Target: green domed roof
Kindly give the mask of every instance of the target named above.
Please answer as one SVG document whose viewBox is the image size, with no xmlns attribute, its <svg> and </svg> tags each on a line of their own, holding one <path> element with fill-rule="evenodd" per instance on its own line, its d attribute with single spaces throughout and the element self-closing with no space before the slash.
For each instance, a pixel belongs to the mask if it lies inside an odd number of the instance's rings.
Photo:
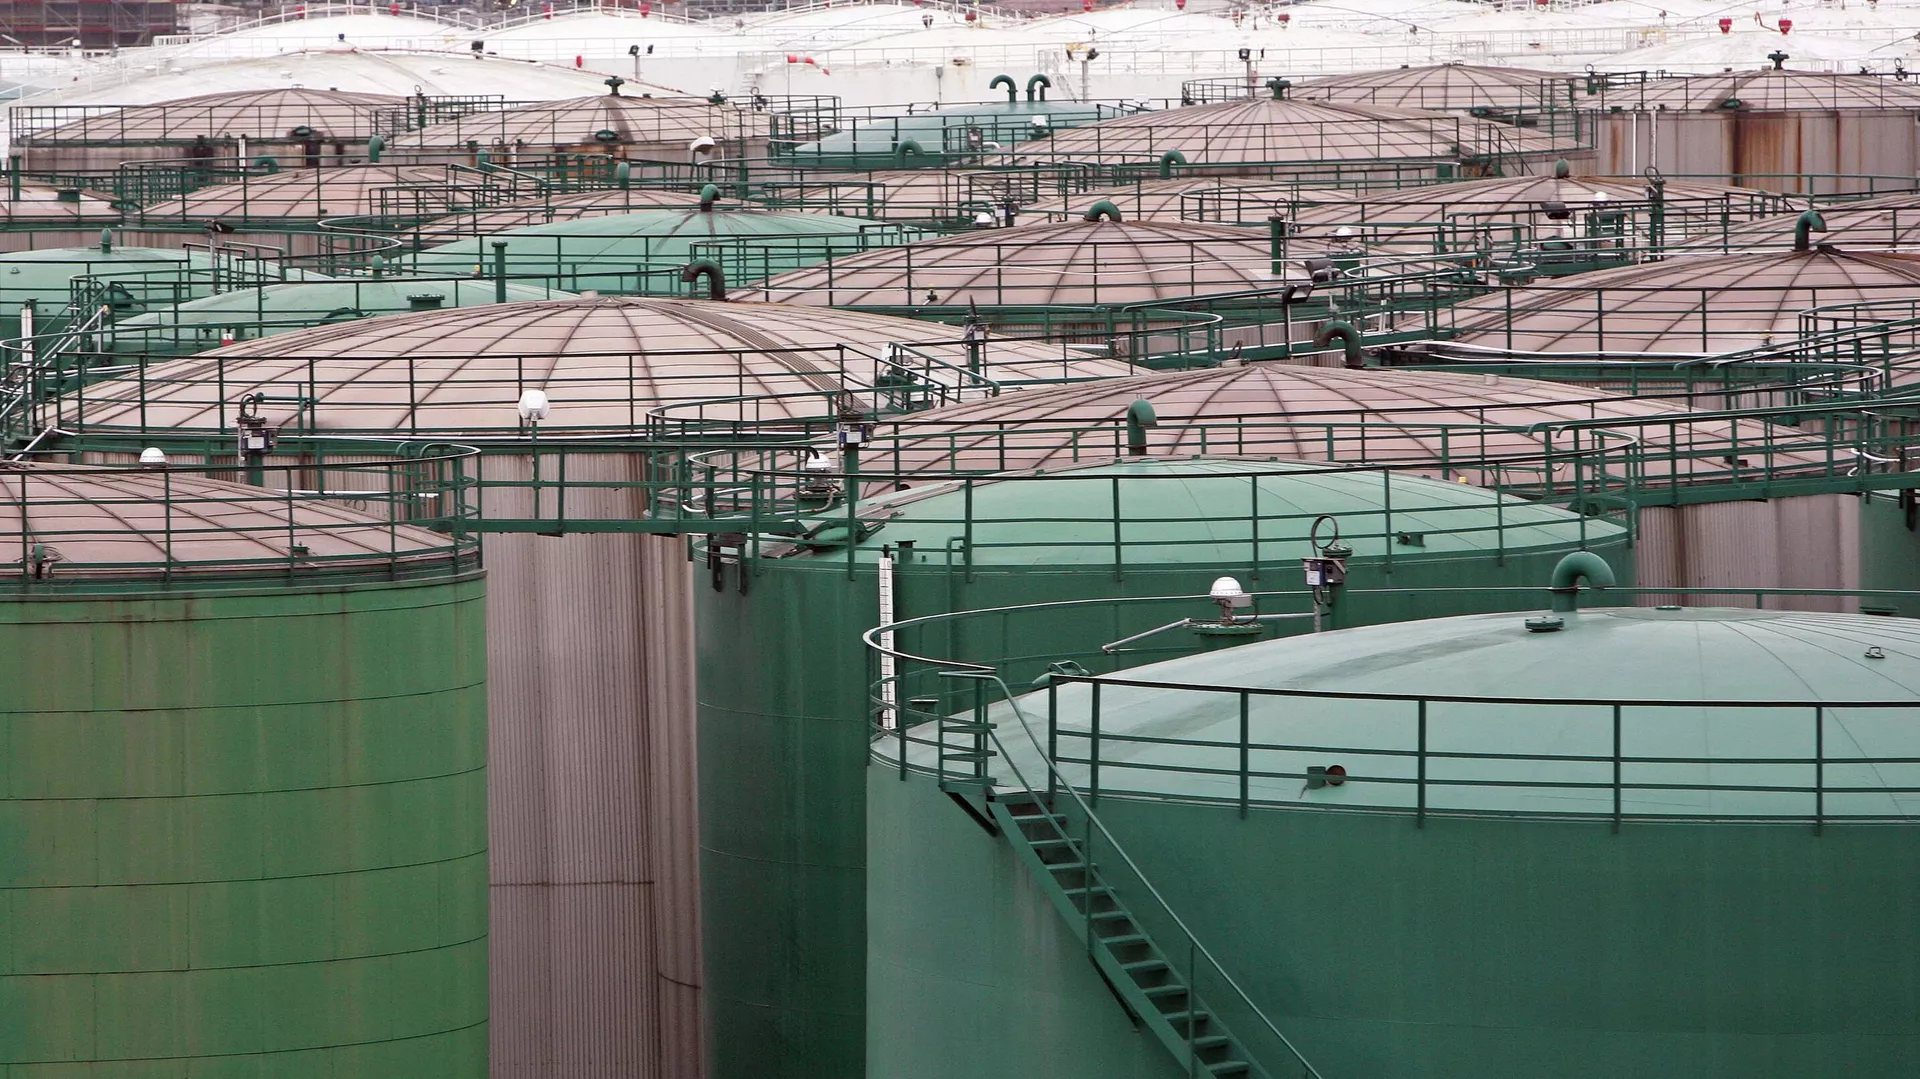
<svg viewBox="0 0 1920 1079">
<path fill-rule="evenodd" d="M 1113 565 L 1117 527 L 1125 564 L 1229 563 L 1253 558 L 1257 520 L 1260 563 L 1288 564 L 1313 553 L 1308 536 L 1316 516 L 1329 515 L 1356 559 L 1442 559 L 1459 555 L 1579 546 L 1583 536 L 1591 543 L 1618 541 L 1623 526 L 1601 519 L 1580 517 L 1559 506 L 1529 502 L 1477 487 L 1370 469 L 1346 469 L 1291 462 L 1208 457 L 1204 458 L 1139 458 L 1053 471 L 1009 473 L 968 482 L 946 482 L 863 502 L 859 516 L 871 529 L 861 543 L 870 558 L 883 545 L 912 541 L 922 550 L 939 549 L 955 536 L 970 536 L 973 565 Z M 830 529 L 838 522 L 831 510 L 823 515 Z"/>
<path fill-rule="evenodd" d="M 236 341 L 269 336 L 312 326 L 412 311 L 497 303 L 497 282 L 483 279 L 423 280 L 385 278 L 278 284 L 223 293 L 192 300 L 170 309 L 151 311 L 117 321 L 113 329 L 119 344 L 163 346 L 170 340 L 195 342 L 201 349 L 215 346 L 224 330 L 234 330 Z M 505 294 L 508 302 L 568 298 L 571 294 L 548 287 L 508 283 Z"/>
<path fill-rule="evenodd" d="M 1255 802 L 1322 808 L 1411 809 L 1423 795 L 1427 811 L 1612 816 L 1618 755 L 1619 814 L 1645 817 L 1910 819 L 1920 811 L 1919 774 L 1920 704 L 1920 620 L 1875 616 L 1695 608 L 1602 608 L 1563 614 L 1558 631 L 1536 632 L 1523 614 L 1478 615 L 1380 625 L 1260 643 L 1143 666 L 1116 676 L 1153 686 L 1103 686 L 1100 726 L 1115 763 L 1103 769 L 1102 791 L 1209 799 L 1238 797 L 1239 688 L 1249 693 L 1251 782 Z M 1065 746 L 1085 758 L 1090 701 L 1088 684 L 1065 684 L 1056 688 Z M 1045 774 L 1016 725 L 1006 742 L 1026 775 Z M 1350 774 L 1338 787 L 1302 783 L 1307 769 L 1338 764 Z M 1047 698 L 1030 694 L 1023 709 L 1037 729 L 1047 724 Z M 1068 764 L 1077 783 L 1087 770 Z"/>
<path fill-rule="evenodd" d="M 676 271 L 693 258 L 713 255 L 694 248 L 720 240 L 765 238 L 765 251 L 749 259 L 754 279 L 859 250 L 908 242 L 929 234 L 863 219 L 824 214 L 731 210 L 706 211 L 689 207 L 651 210 L 551 222 L 452 242 L 423 251 L 412 260 L 415 269 L 428 275 L 492 270 L 494 242 L 505 242 L 507 271 L 513 277 L 552 277 L 563 287 L 631 291 L 639 277 Z M 582 275 L 600 275 L 578 285 L 573 281 Z M 669 277 L 651 283 L 664 287 Z"/>
</svg>

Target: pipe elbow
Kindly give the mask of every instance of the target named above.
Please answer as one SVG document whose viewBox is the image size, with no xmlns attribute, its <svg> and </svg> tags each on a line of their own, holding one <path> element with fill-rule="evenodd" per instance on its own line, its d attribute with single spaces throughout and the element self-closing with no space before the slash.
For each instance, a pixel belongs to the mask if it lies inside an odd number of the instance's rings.
<svg viewBox="0 0 1920 1079">
<path fill-rule="evenodd" d="M 713 212 L 715 202 L 720 197 L 720 191 L 717 185 L 711 184 L 705 184 L 699 192 L 699 208 L 701 213 L 709 213 Z"/>
<path fill-rule="evenodd" d="M 1146 398 L 1136 398 L 1128 407 L 1125 415 L 1128 455 L 1133 456 L 1145 456 L 1147 451 L 1146 429 L 1157 427 L 1157 412 Z"/>
<path fill-rule="evenodd" d="M 1161 179 L 1172 179 L 1175 166 L 1187 166 L 1188 160 L 1180 150 L 1175 149 L 1166 151 L 1159 157 L 1159 174 Z"/>
<path fill-rule="evenodd" d="M 1810 232 L 1827 232 L 1827 224 L 1822 216 L 1817 210 L 1809 209 L 1802 213 L 1796 221 L 1794 229 L 1794 250 L 1799 251 L 1806 251 L 1811 249 Z"/>
<path fill-rule="evenodd" d="M 721 303 L 727 299 L 723 270 L 716 261 L 703 259 L 691 262 L 682 269 L 680 279 L 683 284 L 693 284 L 704 276 L 707 282 L 707 299 Z"/>
<path fill-rule="evenodd" d="M 1034 74 L 1028 80 L 1026 86 L 1026 96 L 1028 101 L 1045 100 L 1047 90 L 1053 85 L 1050 77 L 1044 74 Z"/>
<path fill-rule="evenodd" d="M 918 158 L 926 156 L 924 149 L 918 141 L 911 139 L 902 139 L 895 146 L 895 156 L 902 164 L 910 158 Z"/>
<path fill-rule="evenodd" d="M 1017 101 L 1017 88 L 1014 79 L 1010 76 L 1004 73 L 995 76 L 988 84 L 989 91 L 1004 86 L 1008 102 L 1012 103 Z"/>
<path fill-rule="evenodd" d="M 1093 203 L 1083 215 L 1082 220 L 1086 222 L 1096 222 L 1103 219 L 1114 222 L 1120 222 L 1122 218 L 1117 206 L 1110 200 L 1103 199 Z"/>
<path fill-rule="evenodd" d="M 1315 334 L 1314 347 L 1324 349 L 1330 347 L 1337 341 L 1342 347 L 1344 366 L 1356 369 L 1366 366 L 1360 331 L 1352 324 L 1342 320 L 1335 320 L 1327 323 Z"/>
<path fill-rule="evenodd" d="M 1592 551 L 1575 551 L 1566 555 L 1556 564 L 1551 577 L 1552 610 L 1556 612 L 1571 612 L 1577 609 L 1577 597 L 1580 581 L 1584 579 L 1591 588 L 1602 589 L 1616 585 L 1616 577 L 1610 564 Z"/>
</svg>

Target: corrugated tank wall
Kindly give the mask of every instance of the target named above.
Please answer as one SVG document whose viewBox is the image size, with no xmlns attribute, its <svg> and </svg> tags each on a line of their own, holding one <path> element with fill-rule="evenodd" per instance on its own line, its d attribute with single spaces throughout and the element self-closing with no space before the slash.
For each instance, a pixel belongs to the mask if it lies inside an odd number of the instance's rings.
<svg viewBox="0 0 1920 1079">
<path fill-rule="evenodd" d="M 1759 501 L 1726 502 L 1642 509 L 1635 553 L 1638 580 L 1642 587 L 1733 588 L 1758 585 L 1791 588 L 1849 589 L 1861 587 L 1860 498 L 1851 495 L 1831 494 Z M 1858 611 L 1857 600 L 1839 597 L 1767 597 L 1769 608 L 1823 611 Z M 1674 594 L 1642 596 L 1641 604 L 1748 605 L 1753 595 L 1735 590 L 1725 594 L 1685 597 Z"/>
<path fill-rule="evenodd" d="M 493 1075 L 498 1079 L 572 1079 L 579 1076 L 683 1077 L 699 1075 L 697 846 L 694 829 L 690 590 L 682 540 L 620 533 L 516 534 L 488 535 L 484 552 L 496 592 L 489 610 L 491 766 Z M 641 512 L 632 492 L 574 490 L 568 493 L 567 515 L 603 517 Z M 568 460 L 569 481 L 634 478 L 638 457 L 577 455 Z M 527 516 L 533 509 L 526 490 L 491 489 L 484 508 L 491 517 Z M 483 466 L 489 479 L 528 478 L 527 458 L 490 455 Z M 556 491 L 542 492 L 542 515 L 554 514 Z"/>
</svg>

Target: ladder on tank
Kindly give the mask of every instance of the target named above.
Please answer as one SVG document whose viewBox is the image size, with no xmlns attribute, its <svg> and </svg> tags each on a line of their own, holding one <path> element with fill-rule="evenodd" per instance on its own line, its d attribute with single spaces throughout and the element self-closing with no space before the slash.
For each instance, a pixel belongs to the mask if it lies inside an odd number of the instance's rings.
<svg viewBox="0 0 1920 1079">
<path fill-rule="evenodd" d="M 1140 1023 L 1150 1030 L 1188 1075 L 1240 1079 L 1272 1079 L 1195 992 L 1087 856 L 1084 842 L 1071 835 L 1067 817 L 1054 811 L 1045 795 L 1018 791 L 988 802 L 993 818 L 1062 918 L 1067 921 L 1117 996 Z"/>
<path fill-rule="evenodd" d="M 1190 944 L 1186 976 L 1134 911 L 1088 849 L 1095 830 L 1106 838 L 1113 858 L 1139 874 L 1085 802 L 1048 759 L 1046 790 L 1034 787 L 1005 753 L 987 708 L 987 683 L 1005 685 L 985 671 L 947 673 L 976 683 L 972 710 L 952 715 L 934 697 L 910 700 L 901 722 L 928 715 L 935 725 L 939 787 L 976 821 L 1006 839 L 1132 1018 L 1150 1031 L 1188 1076 L 1224 1079 L 1294 1079 L 1265 1068 L 1190 982 L 1195 955 L 1205 955 L 1176 916 L 1171 919 Z M 988 766 L 998 758 L 1015 781 L 1001 789 Z M 1303 1079 L 1321 1078 L 1281 1037 Z M 1171 911 L 1141 873 L 1139 889 L 1171 917 Z M 1252 1013 L 1278 1035 L 1256 1008 Z M 1239 1000 L 1253 1007 L 1236 985 Z M 1075 836 L 1075 812 L 1082 835 Z M 974 802 L 984 798 L 984 811 Z"/>
</svg>

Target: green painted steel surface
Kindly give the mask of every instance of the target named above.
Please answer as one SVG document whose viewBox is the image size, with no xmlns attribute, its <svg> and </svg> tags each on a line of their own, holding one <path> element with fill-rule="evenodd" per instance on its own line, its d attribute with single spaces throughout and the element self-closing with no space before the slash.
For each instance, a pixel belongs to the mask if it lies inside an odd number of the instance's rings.
<svg viewBox="0 0 1920 1079">
<path fill-rule="evenodd" d="M 816 141 L 774 151 L 778 158 L 811 168 L 871 169 L 896 165 L 908 167 L 931 166 L 983 155 L 990 143 L 1006 146 L 1027 141 L 1051 132 L 1115 117 L 1120 110 L 1107 106 L 1041 100 L 1008 102 L 990 106 L 974 106 L 906 116 L 874 118 Z"/>
<path fill-rule="evenodd" d="M 877 1077 L 911 1076 L 920 1079 L 990 1079 L 1026 1075 L 1063 1079 L 1172 1079 L 1184 1073 L 1149 1034 L 1131 1023 L 1074 934 L 1029 877 L 1006 840 L 989 835 L 962 812 L 923 774 L 902 779 L 889 768 L 867 770 L 869 872 L 867 879 L 868 1074 Z"/>
<path fill-rule="evenodd" d="M 487 1071 L 487 915 L 483 581 L 477 575 L 419 584 L 275 589 L 228 594 L 144 593 L 131 586 L 118 596 L 11 598 L 0 607 L 0 876 L 8 906 L 0 921 L 0 1072 L 12 1076 L 483 1077 Z"/>
<path fill-rule="evenodd" d="M 473 306 L 496 303 L 500 288 L 495 281 L 474 278 L 414 280 L 390 277 L 347 281 L 289 283 L 242 289 L 189 300 L 171 308 L 150 311 L 114 321 L 111 331 L 114 351 L 136 354 L 188 354 L 219 347 L 228 332 L 237 342 L 320 325 L 417 310 Z M 574 295 L 551 287 L 510 282 L 506 286 L 507 302 L 568 298 Z"/>
<path fill-rule="evenodd" d="M 1193 596 L 1221 575 L 1243 575 L 1249 588 L 1299 587 L 1302 520 L 1272 525 L 1254 565 L 1244 499 L 1250 479 L 1221 476 L 1212 461 L 1132 462 L 1059 484 L 979 482 L 972 496 L 976 520 L 1035 515 L 1028 529 L 1041 539 L 1071 536 L 1089 502 L 1070 497 L 1039 505 L 1032 492 L 1081 486 L 1090 498 L 1121 482 L 1124 526 L 1138 525 L 1117 573 L 1111 561 L 1086 560 L 1076 547 L 1055 548 L 1063 558 L 981 557 L 968 571 L 963 536 L 951 514 L 966 496 L 952 491 L 911 500 L 919 525 L 900 517 L 861 541 L 850 568 L 845 548 L 750 559 L 751 579 L 743 595 L 737 566 L 722 570 L 721 589 L 699 588 L 697 606 L 703 920 L 711 1079 L 857 1075 L 870 1049 L 866 960 L 867 818 L 862 772 L 869 751 L 868 688 L 873 675 L 858 635 L 879 622 L 874 556 L 904 536 L 919 540 L 911 559 L 896 566 L 896 618 L 1089 596 Z M 1410 589 L 1339 601 L 1332 618 L 1341 625 L 1534 606 L 1539 596 L 1476 591 L 1486 585 L 1537 585 L 1581 535 L 1630 583 L 1632 554 L 1618 525 L 1509 500 L 1499 511 L 1529 514 L 1535 523 L 1500 555 L 1487 548 L 1389 545 L 1378 520 L 1349 539 L 1358 549 L 1347 578 L 1358 587 Z M 1074 651 L 1098 656 L 1099 645 L 1177 617 L 1212 613 L 1188 602 L 1165 617 L 1126 621 L 1105 610 L 1008 621 L 900 643 L 923 654 L 1007 657 L 1012 678 L 1038 673 L 1037 655 Z M 1352 517 L 1383 516 L 1347 486 L 1380 482 L 1378 472 L 1349 479 L 1287 465 L 1231 462 L 1277 499 L 1262 514 L 1310 510 L 1317 492 L 1333 491 L 1338 509 Z M 1489 492 L 1398 475 L 1391 482 L 1396 503 L 1412 511 L 1420 495 L 1458 507 L 1460 527 L 1489 528 L 1496 513 Z M 1197 529 L 1206 530 L 1200 544 L 1171 543 Z M 1128 656 L 1088 663 L 1109 671 Z M 1460 592 L 1410 591 L 1455 586 Z"/>
<path fill-rule="evenodd" d="M 1419 829 L 1407 816 L 1254 809 L 1244 821 L 1233 808 L 1102 798 L 1099 813 L 1185 920 L 1232 957 L 1233 972 L 1325 1075 L 1404 1079 L 1612 1079 L 1629 1075 L 1720 1079 L 1804 1075 L 1903 1079 L 1920 1056 L 1920 993 L 1911 972 L 1920 926 L 1912 882 L 1920 877 L 1920 850 L 1910 827 L 1761 824 L 1627 824 L 1617 835 L 1600 822 L 1432 817 Z"/>
<path fill-rule="evenodd" d="M 717 259 L 726 271 L 728 285 L 736 285 L 845 254 L 911 241 L 929 234 L 917 230 L 839 215 L 688 208 L 641 211 L 561 221 L 456 241 L 422 251 L 408 262 L 416 273 L 439 275 L 495 271 L 494 243 L 504 242 L 508 278 L 525 282 L 545 281 L 564 289 L 656 294 L 678 291 L 680 269 L 695 258 Z"/>
</svg>

